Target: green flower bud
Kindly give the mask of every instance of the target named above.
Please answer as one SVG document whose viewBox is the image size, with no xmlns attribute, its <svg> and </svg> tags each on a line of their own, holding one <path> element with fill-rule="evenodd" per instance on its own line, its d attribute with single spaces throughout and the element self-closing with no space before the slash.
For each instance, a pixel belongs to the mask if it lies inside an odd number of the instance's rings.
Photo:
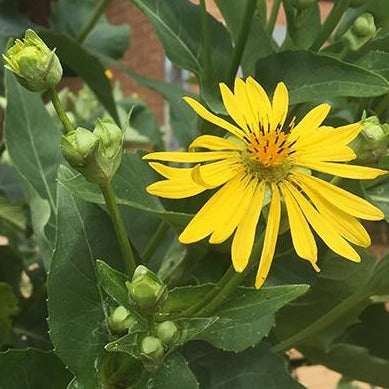
<svg viewBox="0 0 389 389">
<path fill-rule="evenodd" d="M 362 47 L 366 43 L 373 38 L 376 33 L 376 28 L 373 16 L 369 13 L 363 13 L 356 19 L 351 27 L 342 37 L 343 43 L 348 49 L 352 51 L 356 51 Z"/>
<path fill-rule="evenodd" d="M 131 283 L 127 282 L 126 284 L 129 291 L 129 297 L 136 305 L 140 311 L 147 314 L 151 314 L 156 312 L 161 308 L 167 297 L 167 287 L 163 283 L 152 271 L 141 265 L 136 268 Z"/>
<path fill-rule="evenodd" d="M 159 361 L 163 358 L 165 353 L 164 348 L 161 342 L 158 338 L 151 336 L 147 336 L 142 339 L 140 349 L 142 354 L 148 359 L 154 361 Z"/>
<path fill-rule="evenodd" d="M 23 40 L 17 39 L 14 44 L 3 57 L 6 63 L 5 67 L 15 73 L 21 85 L 27 89 L 34 92 L 42 92 L 56 86 L 62 78 L 62 67 L 58 58 L 55 53 L 55 50 L 50 50 L 37 34 L 33 30 L 27 29 Z"/>
<path fill-rule="evenodd" d="M 163 322 L 158 324 L 156 328 L 157 335 L 166 348 L 169 348 L 173 346 L 178 339 L 179 337 L 179 331 L 175 323 L 171 321 L 165 321 Z"/>
<path fill-rule="evenodd" d="M 135 320 L 131 315 L 131 314 L 125 307 L 121 306 L 118 306 L 113 312 L 108 319 L 108 323 L 110 328 L 113 333 L 120 334 L 125 334 L 128 330 L 131 325 L 135 322 Z"/>
<path fill-rule="evenodd" d="M 100 121 L 99 119 L 93 132 L 80 127 L 63 136 L 61 144 L 63 155 L 70 165 L 82 173 L 85 178 L 91 182 L 102 185 L 110 181 L 120 165 L 122 153 L 122 133 L 119 127 L 109 120 Z"/>
<path fill-rule="evenodd" d="M 292 5 L 297 9 L 301 11 L 311 6 L 312 4 L 317 2 L 317 0 L 292 0 Z"/>
</svg>

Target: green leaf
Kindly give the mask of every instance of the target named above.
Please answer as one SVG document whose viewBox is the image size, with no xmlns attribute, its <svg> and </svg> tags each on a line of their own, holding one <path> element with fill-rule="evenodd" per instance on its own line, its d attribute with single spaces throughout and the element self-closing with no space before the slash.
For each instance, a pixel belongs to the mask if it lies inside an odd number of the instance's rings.
<svg viewBox="0 0 389 389">
<path fill-rule="evenodd" d="M 337 59 L 309 52 L 301 51 L 286 51 L 272 55 L 257 62 L 256 73 L 256 78 L 264 87 L 268 91 L 273 91 L 277 83 L 281 81 L 285 82 L 289 90 L 291 102 L 294 104 L 319 99 L 323 101 L 332 97 L 346 96 L 351 97 L 370 97 L 382 95 L 389 92 L 389 82 L 379 75 L 354 65 L 343 62 Z"/>
<path fill-rule="evenodd" d="M 240 353 L 223 352 L 203 343 L 191 343 L 185 349 L 185 354 L 188 358 L 189 366 L 192 368 L 198 379 L 202 388 L 213 389 L 241 389 L 256 388 L 277 389 L 281 388 L 286 389 L 292 389 L 303 388 L 303 386 L 296 382 L 289 373 L 285 359 L 272 353 L 269 344 L 262 342 L 258 346 L 246 350 Z"/>
<path fill-rule="evenodd" d="M 105 73 L 105 69 L 96 56 L 91 54 L 76 42 L 67 36 L 43 30 L 38 33 L 48 46 L 56 48 L 56 53 L 62 62 L 71 68 L 77 75 L 81 77 L 93 92 L 104 107 L 116 123 L 120 126 L 120 123 L 113 95 L 111 84 Z"/>
<path fill-rule="evenodd" d="M 67 370 L 59 358 L 52 352 L 46 352 L 36 349 L 27 349 L 25 350 L 10 350 L 4 353 L 0 353 L 0 388 L 4 389 L 9 388 L 25 389 L 46 388 L 65 389 L 72 377 L 71 373 Z"/>
<path fill-rule="evenodd" d="M 217 316 L 212 318 L 188 318 L 178 319 L 174 321 L 178 328 L 180 332 L 180 337 L 175 343 L 176 346 L 180 346 L 197 337 L 218 320 Z"/>
<path fill-rule="evenodd" d="M 382 177 L 384 178 L 374 180 L 369 182 L 361 182 L 362 188 L 366 198 L 380 209 L 382 210 L 385 215 L 385 219 L 389 224 L 389 177 Z"/>
<path fill-rule="evenodd" d="M 8 165 L 4 164 L 0 164 L 0 191 L 4 192 L 4 193 L 8 199 L 13 202 L 22 202 L 25 198 L 21 184 L 16 172 L 14 168 Z"/>
<path fill-rule="evenodd" d="M 17 304 L 18 303 L 17 299 L 13 293 L 11 286 L 5 283 L 0 282 L 0 302 L 1 300 L 0 309 L 0 346 L 7 341 L 11 328 L 11 316 L 16 315 L 19 311 Z"/>
<path fill-rule="evenodd" d="M 386 79 L 389 80 L 389 53 L 377 50 L 375 51 L 370 51 L 365 55 L 357 60 L 356 63 L 357 65 L 381 75 Z"/>
<path fill-rule="evenodd" d="M 131 329 L 129 333 L 105 345 L 105 350 L 109 352 L 116 352 L 125 353 L 136 359 L 140 359 L 140 351 L 139 346 L 143 337 L 148 333 L 146 329 L 139 328 L 135 330 Z"/>
<path fill-rule="evenodd" d="M 4 219 L 15 226 L 21 230 L 25 230 L 26 226 L 26 217 L 24 207 L 21 205 L 9 203 L 11 202 L 8 199 L 0 195 L 0 219 Z"/>
<path fill-rule="evenodd" d="M 251 288 L 239 288 L 236 294 L 226 302 L 217 314 L 220 319 L 203 332 L 198 338 L 207 341 L 215 347 L 228 351 L 240 352 L 251 346 L 258 344 L 270 331 L 275 323 L 275 314 L 283 306 L 305 293 L 308 289 L 308 285 L 285 285 L 287 286 L 265 287 L 259 291 Z"/>
<path fill-rule="evenodd" d="M 96 263 L 97 274 L 98 280 L 105 292 L 115 300 L 119 304 L 129 309 L 129 305 L 128 292 L 125 283 L 129 279 L 125 274 L 118 271 L 109 266 L 108 264 L 101 260 L 97 260 Z"/>
<path fill-rule="evenodd" d="M 107 322 L 108 308 L 101 289 L 96 279 L 95 258 L 104 258 L 110 265 L 122 271 L 122 264 L 117 263 L 121 256 L 109 217 L 100 208 L 72 197 L 64 188 L 58 187 L 58 224 L 56 246 L 51 268 L 48 277 L 48 300 L 50 335 L 57 353 L 85 388 L 98 388 L 98 383 L 96 364 L 99 358 L 104 352 L 104 346 L 110 339 L 109 331 Z"/>
<path fill-rule="evenodd" d="M 187 362 L 183 356 L 177 352 L 169 355 L 165 360 L 163 364 L 156 374 L 151 377 L 147 383 L 147 388 L 154 389 L 195 389 L 199 388 L 196 378 L 188 366 Z"/>
</svg>

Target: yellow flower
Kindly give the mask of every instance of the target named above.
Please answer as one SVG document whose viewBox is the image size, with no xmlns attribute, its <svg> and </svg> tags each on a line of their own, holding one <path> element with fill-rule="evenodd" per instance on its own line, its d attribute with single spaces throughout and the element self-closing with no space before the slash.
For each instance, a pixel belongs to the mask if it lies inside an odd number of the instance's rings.
<svg viewBox="0 0 389 389">
<path fill-rule="evenodd" d="M 322 104 L 314 108 L 297 124 L 285 124 L 289 102 L 287 87 L 282 83 L 278 84 L 271 102 L 263 88 L 250 76 L 246 81 L 236 79 L 233 93 L 225 84 L 219 84 L 224 106 L 236 125 L 213 114 L 194 99 L 188 97 L 184 100 L 204 119 L 227 131 L 234 136 L 227 139 L 211 135 L 202 135 L 195 139 L 189 148 L 189 152 L 156 152 L 144 156 L 148 160 L 197 164 L 193 167 L 175 168 L 156 162 L 149 162 L 150 166 L 166 178 L 147 187 L 148 193 L 167 198 L 184 198 L 198 194 L 206 190 L 222 186 L 197 213 L 178 238 L 181 242 L 187 244 L 199 241 L 210 235 L 209 242 L 214 244 L 223 243 L 234 233 L 231 250 L 233 266 L 237 272 L 242 272 L 248 264 L 254 241 L 256 229 L 264 203 L 265 193 L 270 193 L 271 197 L 262 251 L 255 283 L 256 288 L 260 288 L 268 275 L 275 251 L 281 216 L 281 199 L 285 203 L 293 244 L 298 256 L 309 261 L 317 272 L 317 248 L 312 229 L 337 254 L 355 262 L 360 262 L 360 256 L 348 242 L 364 247 L 371 245 L 369 235 L 357 219 L 378 220 L 383 219 L 383 213 L 363 199 L 310 174 L 310 169 L 342 177 L 356 179 L 372 179 L 387 172 L 383 170 L 341 163 L 356 159 L 355 152 L 347 145 L 361 132 L 361 125 L 357 123 L 335 128 L 321 125 L 329 112 L 331 106 Z M 210 151 L 195 151 L 199 148 Z"/>
</svg>

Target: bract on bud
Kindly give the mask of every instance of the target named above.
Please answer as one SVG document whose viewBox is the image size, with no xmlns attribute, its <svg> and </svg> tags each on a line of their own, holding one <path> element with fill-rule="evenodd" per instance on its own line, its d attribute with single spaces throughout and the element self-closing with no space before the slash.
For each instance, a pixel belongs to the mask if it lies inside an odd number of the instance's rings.
<svg viewBox="0 0 389 389">
<path fill-rule="evenodd" d="M 166 348 L 169 348 L 173 346 L 178 339 L 179 337 L 179 331 L 175 323 L 171 321 L 165 321 L 163 322 L 158 324 L 156 328 L 157 335 L 158 337 Z"/>
<path fill-rule="evenodd" d="M 118 306 L 112 313 L 108 319 L 108 323 L 110 328 L 113 333 L 119 334 L 123 334 L 127 332 L 129 328 L 135 321 L 135 320 L 131 315 L 131 314 L 125 307 L 121 306 Z"/>
<path fill-rule="evenodd" d="M 135 270 L 131 283 L 127 282 L 126 284 L 129 291 L 129 297 L 136 305 L 139 310 L 140 311 L 147 314 L 157 313 L 167 298 L 167 287 L 155 274 L 144 266 L 140 265 Z"/>
<path fill-rule="evenodd" d="M 347 49 L 352 51 L 356 51 L 362 47 L 366 43 L 375 36 L 377 30 L 375 25 L 374 18 L 370 13 L 363 13 L 355 20 L 353 24 L 347 32 L 342 36 L 343 43 Z"/>
<path fill-rule="evenodd" d="M 305 9 L 311 6 L 312 4 L 317 2 L 317 0 L 292 0 L 292 4 L 296 9 L 300 10 L 300 11 Z"/>
<path fill-rule="evenodd" d="M 61 144 L 63 155 L 70 165 L 82 173 L 85 178 L 91 182 L 101 185 L 105 184 L 110 181 L 121 163 L 123 135 L 119 127 L 109 120 L 99 121 L 97 123 L 93 132 L 80 127 L 75 130 L 70 132 L 63 136 Z"/>
<path fill-rule="evenodd" d="M 156 371 L 159 367 L 165 355 L 165 351 L 160 339 L 152 336 L 147 336 L 142 339 L 140 346 L 140 351 L 142 355 L 143 359 L 143 363 L 146 369 L 151 372 Z"/>
<path fill-rule="evenodd" d="M 20 84 L 30 91 L 37 92 L 42 92 L 56 86 L 62 78 L 62 67 L 58 58 L 55 53 L 55 50 L 50 50 L 38 35 L 32 29 L 27 29 L 23 40 L 17 39 L 14 44 L 3 57 L 6 62 L 5 67 L 15 73 Z"/>
</svg>

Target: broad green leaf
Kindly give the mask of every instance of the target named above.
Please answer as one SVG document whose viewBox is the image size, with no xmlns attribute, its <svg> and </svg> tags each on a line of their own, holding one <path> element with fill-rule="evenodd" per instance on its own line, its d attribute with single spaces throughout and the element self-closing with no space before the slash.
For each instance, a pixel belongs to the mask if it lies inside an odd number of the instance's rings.
<svg viewBox="0 0 389 389">
<path fill-rule="evenodd" d="M 217 314 L 219 320 L 205 330 L 198 338 L 207 341 L 214 346 L 226 351 L 231 351 L 240 352 L 251 346 L 258 344 L 270 331 L 275 324 L 275 314 L 283 306 L 305 293 L 308 289 L 308 285 L 284 285 L 286 286 L 266 287 L 258 291 L 251 288 L 239 288 L 233 297 L 226 301 Z"/>
<path fill-rule="evenodd" d="M 0 302 L 1 300 L 0 309 L 0 346 L 7 340 L 11 329 L 11 317 L 15 315 L 19 312 L 17 299 L 13 293 L 11 286 L 5 283 L 0 282 Z"/>
<path fill-rule="evenodd" d="M 147 383 L 147 388 L 154 389 L 198 389 L 199 387 L 196 378 L 188 366 L 187 362 L 183 356 L 177 352 L 176 352 L 169 355 L 165 360 L 158 372 L 149 379 Z"/>
<path fill-rule="evenodd" d="M 116 238 L 108 215 L 95 205 L 84 202 L 71 196 L 61 185 L 58 189 L 58 226 L 55 252 L 48 278 L 48 300 L 50 335 L 57 353 L 85 388 L 99 388 L 96 367 L 97 360 L 104 352 L 104 346 L 110 339 L 110 334 L 107 323 L 108 308 L 101 289 L 96 278 L 95 259 L 104 258 L 110 266 L 122 270 L 122 265 L 117 262 L 121 257 Z"/>
<path fill-rule="evenodd" d="M 278 82 L 283 81 L 287 85 L 290 95 L 291 103 L 294 104 L 319 99 L 323 101 L 332 97 L 346 96 L 351 97 L 368 97 L 379 96 L 389 92 L 389 82 L 379 75 L 354 65 L 343 62 L 337 59 L 326 56 L 303 51 L 286 51 L 280 53 L 274 54 L 257 62 L 256 71 L 256 78 L 269 92 L 273 92 L 275 87 Z"/>
<path fill-rule="evenodd" d="M 245 76 L 252 75 L 255 73 L 255 64 L 258 59 L 269 56 L 273 53 L 272 40 L 265 31 L 263 26 L 260 22 L 258 15 L 255 14 L 251 23 L 251 27 L 247 38 L 241 62 L 242 69 Z M 232 40 L 236 43 L 239 35 L 240 28 L 243 22 L 243 11 L 249 3 L 255 2 L 256 0 L 243 0 L 238 1 L 234 0 L 216 0 L 216 4 L 223 16 L 223 17 L 232 36 Z"/>
<path fill-rule="evenodd" d="M 91 30 L 82 44 L 87 50 L 96 55 L 103 61 L 120 60 L 129 44 L 129 39 L 130 29 L 128 25 L 111 25 L 103 14 L 98 20 L 93 29 Z M 75 40 L 78 39 L 82 29 L 89 21 L 96 6 L 95 1 L 64 0 L 60 0 L 53 3 L 52 8 L 52 13 L 49 21 L 51 29 L 55 32 L 67 35 Z"/>
<path fill-rule="evenodd" d="M 174 321 L 178 328 L 180 332 L 180 337 L 175 343 L 176 346 L 180 346 L 195 338 L 196 338 L 200 335 L 208 328 L 219 319 L 216 317 L 209 318 L 188 318 L 178 319 Z"/>
<path fill-rule="evenodd" d="M 5 164 L 0 164 L 0 189 L 7 197 L 9 201 L 16 202 L 22 202 L 25 198 L 21 184 L 16 172 L 14 168 L 9 165 Z"/>
<path fill-rule="evenodd" d="M 109 266 L 108 264 L 101 260 L 96 261 L 97 276 L 98 280 L 105 292 L 115 300 L 119 304 L 127 308 L 129 307 L 128 291 L 124 282 L 128 281 L 128 278 L 125 274 L 118 271 Z"/>
<path fill-rule="evenodd" d="M 36 349 L 27 349 L 23 350 L 10 350 L 4 353 L 0 353 L 0 389 L 26 389 L 45 388 L 66 389 L 69 382 L 72 378 L 72 374 L 67 370 L 59 358 L 52 352 L 46 352 Z"/>
<path fill-rule="evenodd" d="M 375 51 L 370 51 L 365 55 L 357 60 L 356 63 L 357 65 L 372 71 L 381 75 L 386 79 L 389 80 L 389 53 L 387 52 L 377 50 Z"/>
<path fill-rule="evenodd" d="M 94 93 L 98 99 L 117 124 L 120 125 L 119 119 L 113 95 L 111 84 L 105 73 L 105 69 L 96 56 L 90 53 L 76 42 L 67 36 L 43 30 L 38 33 L 48 46 L 56 48 L 56 53 L 62 62 L 72 69 L 76 74 L 84 80 L 84 81 Z"/>
<path fill-rule="evenodd" d="M 146 186 L 157 180 L 156 175 L 141 158 L 141 154 L 135 154 L 129 153 L 123 155 L 122 163 L 118 171 L 113 178 L 112 183 L 117 199 L 118 204 L 124 205 L 145 211 L 162 219 L 176 226 L 183 226 L 188 222 L 191 216 L 184 213 L 166 211 L 157 197 L 149 195 L 145 190 Z M 104 204 L 104 199 L 98 188 L 94 185 L 86 181 L 80 174 L 74 175 L 70 170 L 65 167 L 61 167 L 62 175 L 60 179 L 60 183 L 74 194 L 89 202 L 100 204 Z"/>
<path fill-rule="evenodd" d="M 5 220 L 15 226 L 21 230 L 25 230 L 26 226 L 26 212 L 23 206 L 17 204 L 13 204 L 5 197 L 0 195 L 0 219 Z"/>
<path fill-rule="evenodd" d="M 130 330 L 129 333 L 105 345 L 105 350 L 109 352 L 114 352 L 125 353 L 136 359 L 140 359 L 140 351 L 139 346 L 141 342 L 143 337 L 147 335 L 146 329 L 139 328 L 136 330 Z"/>
<path fill-rule="evenodd" d="M 202 388 L 213 389 L 246 389 L 251 388 L 282 389 L 292 389 L 303 388 L 303 386 L 296 382 L 288 371 L 285 359 L 272 353 L 269 344 L 263 342 L 253 348 L 250 348 L 240 353 L 224 352 L 216 349 L 211 346 L 204 343 L 191 343 L 185 349 L 185 354 L 188 359 L 189 365 L 193 370 L 196 375 Z"/>
<path fill-rule="evenodd" d="M 389 223 L 389 177 L 382 177 L 384 178 L 374 180 L 370 182 L 363 182 L 362 187 L 366 198 L 384 212 L 385 216 L 385 220 Z"/>
</svg>

